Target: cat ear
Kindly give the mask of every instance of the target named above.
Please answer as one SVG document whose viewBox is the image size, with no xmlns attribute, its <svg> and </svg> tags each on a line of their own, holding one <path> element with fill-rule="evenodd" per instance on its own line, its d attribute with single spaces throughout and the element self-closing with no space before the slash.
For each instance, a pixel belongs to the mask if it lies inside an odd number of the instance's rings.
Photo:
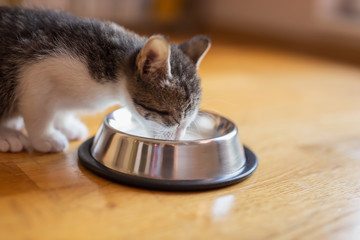
<svg viewBox="0 0 360 240">
<path fill-rule="evenodd" d="M 191 59 L 196 66 L 198 68 L 201 61 L 209 49 L 211 44 L 210 42 L 210 38 L 209 38 L 205 36 L 197 36 L 179 45 L 180 49 Z"/>
<path fill-rule="evenodd" d="M 138 68 L 140 72 L 140 76 L 145 79 L 149 79 L 156 78 L 160 75 L 170 75 L 170 45 L 168 41 L 164 37 L 160 36 L 152 36 L 146 43 L 140 51 L 137 57 L 136 62 Z"/>
</svg>

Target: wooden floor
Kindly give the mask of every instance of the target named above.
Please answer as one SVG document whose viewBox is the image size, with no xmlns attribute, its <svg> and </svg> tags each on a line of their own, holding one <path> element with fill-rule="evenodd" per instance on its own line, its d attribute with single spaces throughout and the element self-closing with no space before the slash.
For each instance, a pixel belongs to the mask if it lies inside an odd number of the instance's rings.
<svg viewBox="0 0 360 240">
<path fill-rule="evenodd" d="M 214 191 L 185 193 L 148 191 L 112 183 L 93 174 L 78 164 L 77 149 L 82 142 L 73 142 L 67 152 L 59 154 L 0 154 L 0 238 L 37 240 L 48 239 L 210 239 L 360 239 L 360 68 L 266 48 L 246 46 L 229 46 L 215 42 L 200 68 L 204 94 L 201 108 L 218 112 L 230 118 L 237 124 L 242 141 L 256 153 L 259 159 L 259 167 L 250 178 L 233 186 Z M 97 131 L 104 113 L 84 119 L 93 134 Z"/>
</svg>

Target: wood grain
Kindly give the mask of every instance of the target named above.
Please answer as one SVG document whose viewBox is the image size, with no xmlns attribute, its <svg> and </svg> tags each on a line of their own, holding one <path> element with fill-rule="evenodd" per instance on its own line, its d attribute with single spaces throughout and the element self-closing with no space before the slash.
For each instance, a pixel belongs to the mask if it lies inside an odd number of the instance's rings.
<svg viewBox="0 0 360 240">
<path fill-rule="evenodd" d="M 94 175 L 79 165 L 76 152 L 81 142 L 73 142 L 67 152 L 58 154 L 21 153 L 17 154 L 0 154 L 0 239 L 172 239 L 360 239 L 360 71 L 357 67 L 256 46 L 229 46 L 215 42 L 211 50 L 201 65 L 200 74 L 203 80 L 203 95 L 202 108 L 218 112 L 230 118 L 237 124 L 242 141 L 259 156 L 259 168 L 250 178 L 236 185 L 215 191 L 184 193 L 157 192 L 133 188 L 113 183 Z M 84 117 L 91 134 L 95 133 L 105 112 L 94 116 Z"/>
</svg>

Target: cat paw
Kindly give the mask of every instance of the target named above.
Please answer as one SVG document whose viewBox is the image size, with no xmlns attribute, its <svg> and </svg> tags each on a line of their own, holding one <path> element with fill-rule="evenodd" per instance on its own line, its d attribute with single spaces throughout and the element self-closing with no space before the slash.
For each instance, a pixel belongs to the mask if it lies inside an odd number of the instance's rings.
<svg viewBox="0 0 360 240">
<path fill-rule="evenodd" d="M 32 141 L 33 148 L 37 151 L 45 153 L 52 152 L 59 152 L 63 151 L 67 149 L 69 144 L 67 139 L 64 134 L 63 134 L 59 131 L 55 130 L 51 132 L 51 133 L 36 139 Z"/>
<path fill-rule="evenodd" d="M 72 121 L 68 121 L 64 123 L 56 125 L 56 129 L 57 129 L 63 133 L 69 141 L 86 139 L 85 138 L 88 136 L 88 129 L 86 125 L 79 120 L 75 118 L 73 118 Z"/>
<path fill-rule="evenodd" d="M 7 128 L 0 128 L 0 152 L 11 152 L 15 153 L 16 152 L 20 152 L 24 150 L 29 150 L 30 148 L 30 143 L 27 137 L 22 133 L 13 129 Z"/>
</svg>

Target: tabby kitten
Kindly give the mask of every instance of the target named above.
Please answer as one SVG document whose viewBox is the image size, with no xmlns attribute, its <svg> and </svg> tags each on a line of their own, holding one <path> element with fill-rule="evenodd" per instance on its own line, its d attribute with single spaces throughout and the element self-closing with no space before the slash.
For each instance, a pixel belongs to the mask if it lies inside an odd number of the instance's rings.
<svg viewBox="0 0 360 240">
<path fill-rule="evenodd" d="M 197 113 L 201 96 L 200 80 L 197 74 L 199 63 L 210 47 L 210 41 L 207 37 L 197 36 L 181 44 L 170 44 L 167 39 L 159 35 L 155 35 L 149 38 L 142 37 L 111 22 L 103 22 L 92 19 L 84 19 L 62 12 L 46 10 L 0 7 L 0 152 L 18 152 L 28 148 L 43 152 L 59 152 L 68 148 L 68 140 L 83 139 L 89 134 L 86 126 L 74 116 L 81 110 L 99 110 L 117 104 L 127 107 L 151 136 L 163 139 L 180 139 L 184 134 L 185 130 Z"/>
</svg>

